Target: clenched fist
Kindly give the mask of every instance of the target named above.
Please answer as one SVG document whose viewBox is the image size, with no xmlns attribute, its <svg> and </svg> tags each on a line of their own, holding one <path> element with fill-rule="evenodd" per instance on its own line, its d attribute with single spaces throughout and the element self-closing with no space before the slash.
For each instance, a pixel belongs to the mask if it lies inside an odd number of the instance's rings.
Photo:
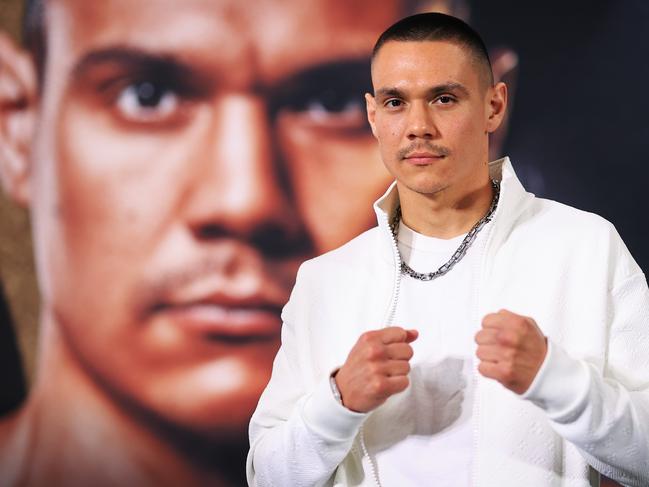
<svg viewBox="0 0 649 487">
<path fill-rule="evenodd" d="M 475 340 L 478 345 L 476 356 L 481 360 L 478 369 L 483 376 L 494 379 L 512 391 L 521 394 L 527 390 L 536 376 L 545 358 L 547 351 L 547 340 L 532 318 L 519 315 L 506 310 L 500 310 L 499 312 L 486 315 L 482 321 L 482 329 L 475 335 Z"/>
<path fill-rule="evenodd" d="M 350 352 L 344 364 L 335 375 L 335 380 L 342 397 L 343 405 L 349 409 L 358 412 L 369 412 L 385 402 L 390 396 L 406 389 L 409 383 L 408 374 L 410 370 L 409 360 L 413 357 L 413 351 L 410 343 L 416 339 L 419 333 L 415 330 L 408 330 L 398 327 L 391 327 L 364 333 L 359 339 Z"/>
</svg>

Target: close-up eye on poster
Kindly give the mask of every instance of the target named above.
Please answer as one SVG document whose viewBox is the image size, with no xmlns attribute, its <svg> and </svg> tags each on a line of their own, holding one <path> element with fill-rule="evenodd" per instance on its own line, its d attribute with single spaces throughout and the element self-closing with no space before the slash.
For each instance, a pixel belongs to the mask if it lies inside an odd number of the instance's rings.
<svg viewBox="0 0 649 487">
<path fill-rule="evenodd" d="M 327 486 L 578 487 L 649 486 L 649 227 L 648 220 L 649 4 L 643 1 L 315 0 L 0 0 L 0 486 Z"/>
</svg>

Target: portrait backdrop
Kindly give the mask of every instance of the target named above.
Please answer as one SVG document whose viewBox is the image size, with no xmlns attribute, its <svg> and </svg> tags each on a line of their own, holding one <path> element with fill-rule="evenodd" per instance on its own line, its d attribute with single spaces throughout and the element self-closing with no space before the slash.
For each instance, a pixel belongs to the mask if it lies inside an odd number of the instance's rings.
<svg viewBox="0 0 649 487">
<path fill-rule="evenodd" d="M 417 10 L 440 9 L 464 16 L 482 34 L 492 54 L 496 75 L 510 84 L 511 100 L 508 126 L 495 136 L 496 157 L 511 156 L 518 174 L 530 192 L 599 214 L 613 223 L 645 273 L 649 267 L 649 230 L 645 220 L 649 209 L 646 186 L 649 181 L 648 141 L 649 137 L 649 95 L 649 43 L 646 39 L 649 25 L 649 4 L 642 0 L 609 1 L 595 0 L 528 2 L 498 0 L 466 2 L 451 1 L 403 2 Z M 335 247 L 373 225 L 371 203 L 385 188 L 391 179 L 382 167 L 364 116 L 363 92 L 371 90 L 368 68 L 370 40 L 363 40 L 336 61 L 311 65 L 282 78 L 284 85 L 259 80 L 265 94 L 264 117 L 272 134 L 251 152 L 264 152 L 278 167 L 272 185 L 280 185 L 298 215 L 281 230 L 295 236 L 256 234 L 260 258 L 282 254 L 282 244 L 294 246 L 293 257 L 300 261 Z M 39 303 L 28 212 L 4 196 L 0 197 L 0 277 L 8 312 L 0 314 L 3 389 L 1 411 L 13 411 L 24 399 L 36 373 Z M 20 0 L 0 0 L 0 28 L 19 40 L 23 4 Z M 303 48 L 314 43 L 320 23 L 304 29 L 295 41 Z M 341 30 L 326 37 L 333 53 L 350 40 L 349 32 Z M 364 9 L 360 2 L 335 3 L 337 9 Z M 410 12 L 404 6 L 394 11 L 393 20 Z M 305 1 L 300 14 L 309 19 L 309 1 Z M 164 201 L 165 191 L 146 196 Z M 377 20 L 377 33 L 390 23 Z M 283 29 L 282 17 L 278 15 L 276 29 Z M 359 24 L 363 22 L 364 12 L 358 11 Z M 262 378 L 270 373 L 266 363 Z M 240 443 L 248 441 L 242 430 Z M 352 204 L 341 204 L 343 196 Z M 243 471 L 243 464 L 231 467 Z"/>
</svg>

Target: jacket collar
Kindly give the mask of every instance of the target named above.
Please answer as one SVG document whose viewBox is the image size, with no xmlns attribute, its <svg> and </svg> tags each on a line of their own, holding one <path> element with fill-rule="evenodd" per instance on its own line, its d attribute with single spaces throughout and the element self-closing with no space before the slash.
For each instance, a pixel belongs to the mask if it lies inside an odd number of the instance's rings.
<svg viewBox="0 0 649 487">
<path fill-rule="evenodd" d="M 516 175 L 509 157 L 505 157 L 489 163 L 490 177 L 501 183 L 499 203 L 493 218 L 495 230 L 493 239 L 496 249 L 510 232 L 517 218 L 531 201 L 534 195 L 527 193 Z M 395 212 L 399 204 L 398 188 L 395 180 L 385 193 L 374 203 L 373 207 L 376 214 L 381 236 L 381 255 L 390 262 L 395 262 L 396 258 L 392 233 L 389 223 L 394 218 Z"/>
</svg>

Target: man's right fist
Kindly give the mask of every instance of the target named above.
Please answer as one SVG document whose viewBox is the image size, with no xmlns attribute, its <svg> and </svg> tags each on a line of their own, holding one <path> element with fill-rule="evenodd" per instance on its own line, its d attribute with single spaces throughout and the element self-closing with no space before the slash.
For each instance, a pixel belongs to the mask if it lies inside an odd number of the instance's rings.
<svg viewBox="0 0 649 487">
<path fill-rule="evenodd" d="M 413 350 L 410 344 L 417 338 L 418 334 L 417 330 L 406 330 L 400 327 L 389 327 L 383 329 L 366 332 L 360 337 L 350 352 L 344 364 L 335 375 L 335 381 L 342 397 L 343 405 L 349 409 L 358 412 L 369 412 L 384 403 L 390 396 L 406 389 L 409 384 L 408 374 L 410 370 L 409 360 L 413 357 Z"/>
</svg>

